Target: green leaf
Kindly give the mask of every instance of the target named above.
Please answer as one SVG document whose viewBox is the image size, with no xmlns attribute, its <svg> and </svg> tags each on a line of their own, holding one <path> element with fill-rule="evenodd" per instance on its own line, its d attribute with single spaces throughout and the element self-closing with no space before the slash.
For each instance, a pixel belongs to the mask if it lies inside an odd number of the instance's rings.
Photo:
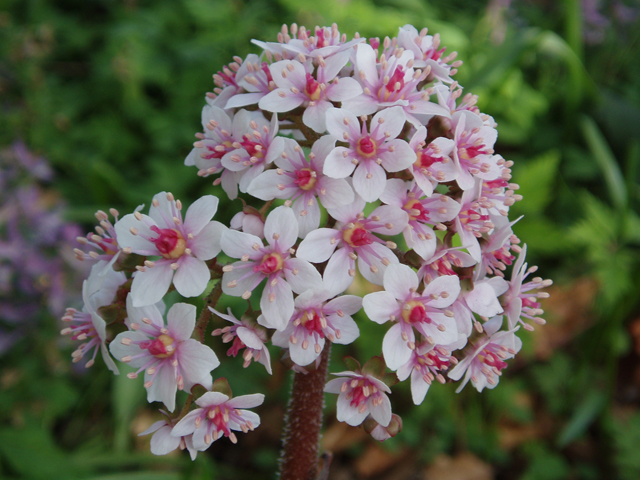
<svg viewBox="0 0 640 480">
<path fill-rule="evenodd" d="M 622 211 L 626 210 L 628 198 L 626 185 L 618 164 L 608 144 L 593 119 L 587 116 L 583 116 L 580 121 L 580 125 L 585 139 L 594 158 L 598 164 L 603 174 L 608 191 L 613 207 Z"/>
<path fill-rule="evenodd" d="M 0 430 L 0 454 L 3 458 L 13 469 L 26 478 L 34 480 L 49 480 L 54 478 L 62 480 L 78 478 L 78 473 L 74 465 L 70 464 L 63 452 L 58 449 L 47 432 L 34 427 L 28 427 L 23 429 L 6 429 Z"/>
<path fill-rule="evenodd" d="M 127 365 L 122 364 L 119 375 L 114 377 L 114 383 L 112 393 L 112 401 L 114 416 L 114 450 L 118 453 L 124 453 L 128 448 L 130 440 L 130 424 L 133 417 L 140 404 L 144 400 L 145 390 L 143 387 L 143 377 L 142 375 L 135 379 L 129 379 L 126 374 L 136 371 Z"/>
<path fill-rule="evenodd" d="M 607 402 L 607 395 L 602 391 L 598 391 L 594 390 L 586 396 L 580 405 L 576 409 L 572 417 L 559 436 L 557 442 L 558 448 L 563 448 L 568 445 L 585 432 L 603 410 Z"/>
<path fill-rule="evenodd" d="M 363 365 L 362 369 L 362 373 L 374 376 L 376 378 L 381 378 L 384 376 L 386 368 L 386 364 L 384 360 L 381 356 L 374 356 Z"/>
<path fill-rule="evenodd" d="M 556 180 L 558 176 L 558 169 L 561 156 L 559 150 L 551 150 L 530 161 L 522 162 L 517 169 L 514 170 L 514 178 L 520 186 L 520 189 L 516 192 L 523 196 L 524 200 L 516 204 L 515 210 L 520 214 L 541 214 L 545 208 L 554 197 L 554 188 Z"/>
</svg>

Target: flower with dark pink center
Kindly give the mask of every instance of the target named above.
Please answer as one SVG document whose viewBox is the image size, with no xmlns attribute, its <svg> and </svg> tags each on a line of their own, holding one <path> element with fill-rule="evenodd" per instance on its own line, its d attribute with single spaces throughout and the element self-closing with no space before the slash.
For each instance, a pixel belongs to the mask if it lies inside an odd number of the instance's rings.
<svg viewBox="0 0 640 480">
<path fill-rule="evenodd" d="M 376 292 L 366 295 L 363 300 L 363 307 L 369 318 L 377 323 L 383 324 L 390 320 L 395 323 L 384 337 L 382 349 L 387 366 L 392 370 L 396 370 L 408 362 L 417 343 L 414 328 L 429 344 L 447 345 L 458 341 L 458 329 L 452 312 L 448 309 L 456 300 L 460 292 L 460 282 L 457 276 L 443 276 L 426 285 L 421 294 L 417 292 L 419 284 L 418 276 L 410 267 L 400 264 L 388 266 L 384 276 L 384 291 Z"/>
<path fill-rule="evenodd" d="M 190 338 L 195 327 L 196 315 L 196 306 L 182 303 L 175 303 L 167 313 L 166 325 L 157 306 L 134 307 L 130 294 L 127 298 L 127 309 L 128 317 L 126 323 L 130 330 L 119 334 L 110 344 L 110 350 L 115 358 L 134 367 L 137 371 L 128 374 L 128 378 L 135 378 L 143 371 L 148 402 L 162 401 L 171 413 L 174 409 L 177 389 L 189 392 L 194 385 L 199 384 L 208 389 L 213 385 L 210 372 L 218 366 L 219 362 L 213 350 L 198 341 Z"/>
<path fill-rule="evenodd" d="M 218 199 L 212 195 L 203 196 L 190 206 L 183 222 L 181 202 L 175 200 L 171 193 L 162 192 L 154 196 L 149 216 L 137 213 L 127 215 L 116 224 L 116 231 L 121 247 L 130 249 L 134 253 L 147 256 L 159 256 L 159 260 L 148 260 L 135 272 L 131 292 L 134 306 L 144 306 L 154 304 L 162 299 L 172 282 L 179 293 L 186 297 L 198 296 L 204 291 L 210 278 L 210 272 L 205 262 L 215 257 L 220 252 L 220 237 L 226 228 L 219 222 L 210 221 L 217 209 Z"/>
<path fill-rule="evenodd" d="M 356 273 L 355 266 L 357 260 L 359 270 L 366 279 L 381 286 L 384 272 L 388 265 L 399 261 L 390 248 L 395 248 L 394 242 L 381 240 L 376 234 L 395 235 L 401 232 L 407 224 L 408 214 L 395 206 L 384 205 L 377 208 L 366 218 L 363 212 L 366 203 L 361 197 L 357 196 L 351 205 L 329 210 L 330 215 L 338 221 L 334 228 L 320 228 L 309 233 L 298 247 L 297 256 L 313 263 L 320 263 L 329 260 L 324 272 L 324 287 L 335 295 L 343 292 L 351 284 Z"/>
<path fill-rule="evenodd" d="M 283 206 L 273 210 L 266 219 L 264 231 L 268 245 L 264 246 L 263 241 L 254 235 L 230 230 L 223 234 L 221 243 L 222 249 L 227 255 L 241 260 L 225 267 L 222 282 L 223 292 L 229 295 L 250 298 L 252 292 L 263 280 L 267 280 L 260 302 L 264 325 L 271 328 L 282 329 L 286 326 L 294 310 L 293 292 L 300 293 L 314 285 L 320 287 L 322 283 L 322 278 L 316 269 L 308 262 L 300 258 L 292 258 L 289 250 L 295 244 L 298 234 L 298 226 L 291 208 Z"/>
<path fill-rule="evenodd" d="M 353 426 L 359 426 L 369 414 L 382 426 L 387 426 L 391 420 L 391 407 L 389 399 L 386 394 L 392 392 L 385 383 L 371 375 L 347 371 L 333 374 L 342 378 L 330 380 L 326 385 L 324 392 L 339 394 L 337 405 L 337 419 Z"/>
<path fill-rule="evenodd" d="M 351 344 L 359 335 L 359 329 L 351 316 L 360 310 L 362 302 L 360 297 L 349 295 L 340 296 L 327 302 L 333 296 L 329 291 L 321 289 L 306 290 L 295 299 L 295 309 L 290 321 L 284 330 L 275 332 L 272 338 L 274 345 L 289 348 L 291 360 L 298 365 L 303 366 L 309 365 L 319 357 L 327 340 L 332 343 L 343 344 Z"/>
<path fill-rule="evenodd" d="M 345 178 L 353 174 L 353 188 L 365 201 L 370 202 L 377 200 L 385 189 L 386 172 L 397 172 L 407 168 L 415 161 L 415 154 L 407 142 L 398 137 L 405 126 L 406 116 L 401 107 L 392 107 L 377 113 L 372 119 L 369 128 L 366 121 L 361 122 L 350 110 L 332 108 L 327 111 L 327 129 L 330 134 L 342 141 L 348 142 L 349 147 L 338 146 L 330 152 L 324 165 L 324 173 L 333 178 Z"/>
</svg>

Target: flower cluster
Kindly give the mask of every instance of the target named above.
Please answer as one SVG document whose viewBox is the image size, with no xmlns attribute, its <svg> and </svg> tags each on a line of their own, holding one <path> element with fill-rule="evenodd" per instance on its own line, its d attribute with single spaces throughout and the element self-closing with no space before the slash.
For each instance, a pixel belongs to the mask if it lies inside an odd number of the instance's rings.
<svg viewBox="0 0 640 480">
<path fill-rule="evenodd" d="M 363 365 L 348 359 L 348 369 L 326 384 L 325 391 L 338 394 L 337 419 L 363 428 L 380 441 L 399 433 L 403 421 L 391 411 L 390 386 L 410 378 L 413 402 L 422 403 L 433 381 L 470 380 L 477 390 L 495 387 L 508 359 L 520 350 L 519 330 L 543 323 L 539 301 L 550 282 L 537 277 L 524 282 L 535 269 L 524 264 L 526 251 L 513 232 L 508 209 L 521 198 L 511 180 L 511 164 L 493 151 L 497 136 L 494 119 L 479 111 L 473 95 L 462 96 L 462 87 L 452 79 L 461 63 L 440 47 L 439 38 L 405 25 L 394 39 L 347 39 L 335 26 L 311 30 L 284 27 L 276 42 L 255 42 L 263 51 L 235 61 L 213 77 L 217 86 L 202 111 L 202 129 L 185 163 L 204 177 L 213 176 L 229 198 L 243 201 L 229 228 L 213 220 L 219 199 L 209 194 L 192 203 L 183 218 L 181 202 L 165 191 L 154 196 L 147 216 L 141 208 L 111 223 L 105 213 L 99 211 L 97 232 L 80 240 L 93 250 L 77 257 L 97 262 L 85 287 L 83 312 L 70 311 L 65 318 L 78 324 L 75 339 L 91 339 L 73 357 L 100 349 L 108 366 L 117 372 L 105 345 L 116 359 L 132 366 L 131 379 L 143 373 L 148 400 L 164 403 L 166 419 L 153 425 L 152 453 L 163 454 L 182 446 L 194 455 L 224 435 L 235 443 L 233 430 L 246 432 L 260 425 L 259 416 L 243 409 L 261 405 L 263 394 L 232 397 L 228 382 L 211 377 L 220 360 L 203 339 L 212 313 L 230 323 L 211 332 L 229 345 L 227 356 L 242 356 L 244 368 L 258 361 L 271 373 L 269 343 L 282 349 L 289 365 L 301 376 L 319 366 L 331 343 L 350 344 L 359 338 L 358 318 L 388 326 L 379 355 Z M 164 297 L 171 288 L 184 297 L 201 297 L 214 279 L 206 310 L 196 319 L 195 306 L 176 302 L 164 316 Z M 222 294 L 249 300 L 255 295 L 260 311 L 250 308 L 239 317 L 214 309 Z M 197 408 L 176 409 L 176 390 L 190 392 Z M 352 285 L 357 275 L 376 287 L 361 299 Z M 224 265 L 219 256 L 221 252 L 232 260 Z M 121 326 L 114 339 L 110 327 Z"/>
</svg>

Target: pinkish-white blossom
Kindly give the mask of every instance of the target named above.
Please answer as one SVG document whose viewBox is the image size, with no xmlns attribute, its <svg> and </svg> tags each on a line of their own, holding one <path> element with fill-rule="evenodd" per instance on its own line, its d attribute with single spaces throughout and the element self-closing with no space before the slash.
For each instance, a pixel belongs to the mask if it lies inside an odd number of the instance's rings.
<svg viewBox="0 0 640 480">
<path fill-rule="evenodd" d="M 467 343 L 467 336 L 459 334 L 459 340 L 450 345 L 444 346 L 432 344 L 425 341 L 418 345 L 412 352 L 410 359 L 396 371 L 399 380 L 403 381 L 411 376 L 411 387 L 412 399 L 415 405 L 420 405 L 423 401 L 433 381 L 436 380 L 441 383 L 445 383 L 445 379 L 442 373 L 446 371 L 452 364 L 457 364 L 457 359 L 452 355 L 452 351 L 461 349 Z"/>
<path fill-rule="evenodd" d="M 421 266 L 418 272 L 418 277 L 426 283 L 430 283 L 434 279 L 443 275 L 456 275 L 456 271 L 452 268 L 468 268 L 478 263 L 467 253 L 461 251 L 461 247 L 446 248 L 442 242 L 438 240 L 436 251 L 429 260 L 421 262 Z"/>
<path fill-rule="evenodd" d="M 137 371 L 128 374 L 128 378 L 136 378 L 143 370 L 148 402 L 162 401 L 171 413 L 175 408 L 175 397 L 178 389 L 190 392 L 194 385 L 199 384 L 208 389 L 212 386 L 211 371 L 219 365 L 219 361 L 214 352 L 207 346 L 191 338 L 196 323 L 196 306 L 182 303 L 175 303 L 167 313 L 166 325 L 157 306 L 134 307 L 129 294 L 127 298 L 127 325 L 131 330 L 119 334 L 110 344 L 110 350 L 115 358 L 132 366 Z"/>
<path fill-rule="evenodd" d="M 106 321 L 98 314 L 98 308 L 112 304 L 119 287 L 127 281 L 124 272 L 116 272 L 111 269 L 107 261 L 100 260 L 92 267 L 90 277 L 83 282 L 82 294 L 84 306 L 81 312 L 73 308 L 68 308 L 61 320 L 69 325 L 61 331 L 61 335 L 70 335 L 72 340 L 83 341 L 72 354 L 73 362 L 79 362 L 85 355 L 93 350 L 92 357 L 84 364 L 87 368 L 91 367 L 95 362 L 98 350 L 100 350 L 104 361 L 107 366 L 115 375 L 119 374 L 118 369 L 113 360 L 110 356 L 106 344 Z"/>
<path fill-rule="evenodd" d="M 263 280 L 268 279 L 260 301 L 262 314 L 266 321 L 265 326 L 278 329 L 284 328 L 293 313 L 294 307 L 293 292 L 300 293 L 314 286 L 322 287 L 322 278 L 317 270 L 308 262 L 300 258 L 292 258 L 290 250 L 296 242 L 298 235 L 298 224 L 290 207 L 281 206 L 275 209 L 267 217 L 264 228 L 265 238 L 269 245 L 264 246 L 262 239 L 250 234 L 229 230 L 223 234 L 221 242 L 222 250 L 229 256 L 241 260 L 223 268 L 222 290 L 225 294 L 249 298 L 252 292 Z"/>
<path fill-rule="evenodd" d="M 246 320 L 239 320 L 233 316 L 231 309 L 228 309 L 228 315 L 223 314 L 210 307 L 210 311 L 220 317 L 232 323 L 234 325 L 216 329 L 212 333 L 213 336 L 221 335 L 224 343 L 234 342 L 227 352 L 228 356 L 236 357 L 240 350 L 245 349 L 242 355 L 244 362 L 242 367 L 246 368 L 249 366 L 252 360 L 262 363 L 265 367 L 268 373 L 272 374 L 269 351 L 265 343 L 267 340 L 266 332 L 263 327 L 253 324 Z"/>
<path fill-rule="evenodd" d="M 403 232 L 404 237 L 408 247 L 413 250 L 425 260 L 429 260 L 434 255 L 437 244 L 437 238 L 432 226 L 436 226 L 443 230 L 447 228 L 441 223 L 454 219 L 459 213 L 461 205 L 446 195 L 434 194 L 425 199 L 423 192 L 419 186 L 413 182 L 407 183 L 400 179 L 389 179 L 381 198 L 384 203 L 400 208 L 407 212 L 409 221 Z"/>
<path fill-rule="evenodd" d="M 219 222 L 211 221 L 218 208 L 218 199 L 211 195 L 203 196 L 190 206 L 183 222 L 182 215 L 182 205 L 180 201 L 176 201 L 171 193 L 162 192 L 155 195 L 148 216 L 138 212 L 124 216 L 116 225 L 119 244 L 137 254 L 149 256 L 160 256 L 158 260 L 147 260 L 134 275 L 131 292 L 134 307 L 152 305 L 162 299 L 172 282 L 179 293 L 186 298 L 200 295 L 205 289 L 210 278 L 210 271 L 205 262 L 215 257 L 220 251 L 220 238 L 226 227 Z"/>
<path fill-rule="evenodd" d="M 527 330 L 533 330 L 533 326 L 523 320 L 523 318 L 540 325 L 544 324 L 545 320 L 539 317 L 544 313 L 538 300 L 542 298 L 548 298 L 549 294 L 545 292 L 534 292 L 532 291 L 550 286 L 553 281 L 535 277 L 529 282 L 523 283 L 526 278 L 532 273 L 536 272 L 538 268 L 536 265 L 530 268 L 524 262 L 527 249 L 525 244 L 516 262 L 513 267 L 511 280 L 508 283 L 508 289 L 504 295 L 502 301 L 508 320 L 508 325 L 511 330 L 520 324 Z"/>
<path fill-rule="evenodd" d="M 463 247 L 467 248 L 470 254 L 476 262 L 481 262 L 482 258 L 481 248 L 479 242 L 479 238 L 493 229 L 494 225 L 491 221 L 490 215 L 482 212 L 479 197 L 481 182 L 476 180 L 474 189 L 468 189 L 464 191 L 460 203 L 462 206 L 459 213 L 454 222 L 455 230 L 458 234 Z"/>
<path fill-rule="evenodd" d="M 176 424 L 171 432 L 173 436 L 182 437 L 193 434 L 193 447 L 199 451 L 204 451 L 215 441 L 223 436 L 228 437 L 233 443 L 237 443 L 237 438 L 233 431 L 241 431 L 245 433 L 256 428 L 260 425 L 260 416 L 244 408 L 253 408 L 262 404 L 264 400 L 264 394 L 245 395 L 231 398 L 221 392 L 207 392 L 195 401 L 199 408 L 192 411 Z"/>
<path fill-rule="evenodd" d="M 502 173 L 502 166 L 504 159 L 494 154 L 493 146 L 497 138 L 497 132 L 494 127 L 485 126 L 480 116 L 467 110 L 463 110 L 455 113 L 452 118 L 455 146 L 453 150 L 453 159 L 459 172 L 456 181 L 462 190 L 473 189 L 477 179 L 488 180 L 494 180 L 500 177 Z"/>
<path fill-rule="evenodd" d="M 356 115 L 369 115 L 386 108 L 397 106 L 403 110 L 408 121 L 417 127 L 426 122 L 434 115 L 450 116 L 448 110 L 436 103 L 430 102 L 430 91 L 416 88 L 428 77 L 429 70 L 413 70 L 414 58 L 413 52 L 393 47 L 389 48 L 378 59 L 377 53 L 370 45 L 362 44 L 356 50 L 354 70 L 355 77 L 363 87 L 363 93 L 354 98 L 343 102 L 341 107 L 352 112 Z M 386 39 L 384 45 L 389 46 Z"/>
<path fill-rule="evenodd" d="M 100 225 L 95 227 L 96 233 L 91 233 L 84 237 L 78 237 L 77 241 L 82 245 L 90 247 L 95 250 L 86 253 L 79 249 L 74 249 L 75 257 L 82 261 L 104 261 L 104 267 L 99 274 L 104 276 L 110 270 L 112 266 L 118 259 L 122 251 L 122 247 L 118 245 L 116 232 L 114 226 L 109 220 L 108 215 L 102 211 L 98 211 L 95 215 Z M 116 209 L 112 208 L 109 211 L 117 224 L 119 214 Z"/>
<path fill-rule="evenodd" d="M 318 200 L 326 208 L 335 208 L 349 204 L 354 201 L 354 193 L 348 182 L 344 179 L 337 179 L 329 177 L 323 174 L 323 169 L 326 157 L 335 146 L 335 139 L 328 134 L 315 142 L 307 160 L 304 152 L 293 139 L 284 139 L 285 145 L 282 155 L 275 159 L 278 169 L 265 171 L 253 181 L 249 187 L 248 193 L 263 200 L 271 200 L 275 198 L 293 200 L 292 208 L 299 225 L 298 237 L 303 238 L 311 231 L 317 229 L 320 223 L 321 212 Z"/>
<path fill-rule="evenodd" d="M 290 321 L 284 330 L 275 332 L 272 338 L 273 345 L 289 348 L 291 360 L 302 367 L 308 365 L 317 359 L 323 350 L 326 339 L 333 343 L 342 344 L 352 343 L 359 335 L 359 329 L 351 316 L 361 309 L 362 301 L 360 297 L 349 295 L 340 296 L 327 302 L 333 296 L 329 291 L 320 289 L 306 290 L 295 299 L 295 309 Z"/>
<path fill-rule="evenodd" d="M 455 145 L 454 141 L 445 137 L 437 137 L 425 146 L 425 142 L 427 135 L 427 131 L 424 126 L 420 126 L 412 137 L 409 143 L 411 148 L 415 151 L 416 158 L 411 168 L 415 181 L 427 197 L 432 195 L 436 183 L 443 183 L 455 180 L 458 174 L 458 170 L 451 157 L 452 152 Z"/>
<path fill-rule="evenodd" d="M 503 321 L 503 316 L 497 316 L 484 324 L 484 334 L 482 338 L 474 343 L 470 343 L 467 355 L 447 374 L 453 380 L 460 380 L 464 374 L 464 380 L 455 392 L 460 392 L 470 379 L 475 388 L 480 392 L 486 387 L 492 389 L 497 385 L 503 369 L 507 367 L 505 360 L 513 357 L 521 348 L 522 342 L 514 333 L 519 327 L 506 331 L 499 331 Z"/>
<path fill-rule="evenodd" d="M 390 320 L 395 323 L 388 331 L 384 337 L 382 349 L 387 366 L 392 370 L 396 370 L 409 361 L 412 352 L 416 347 L 415 329 L 431 344 L 448 345 L 458 340 L 458 329 L 452 312 L 446 309 L 454 303 L 460 292 L 460 282 L 457 276 L 440 276 L 427 285 L 421 293 L 417 292 L 420 283 L 417 275 L 410 267 L 400 264 L 388 266 L 384 276 L 384 290 L 366 295 L 363 300 L 363 307 L 368 317 L 376 323 L 383 324 Z"/>
<path fill-rule="evenodd" d="M 404 128 L 406 116 L 401 107 L 392 107 L 379 112 L 373 117 L 369 129 L 366 122 L 361 123 L 353 113 L 345 109 L 330 108 L 327 112 L 327 129 L 330 134 L 342 141 L 348 142 L 349 147 L 338 146 L 329 153 L 324 164 L 324 174 L 333 178 L 345 178 L 353 174 L 353 188 L 366 201 L 371 202 L 377 200 L 385 189 L 386 172 L 397 172 L 408 168 L 415 160 L 415 153 L 407 142 L 398 137 Z"/>
<path fill-rule="evenodd" d="M 444 57 L 445 48 L 441 48 L 439 34 L 432 35 L 427 35 L 427 30 L 426 28 L 419 32 L 413 25 L 406 25 L 399 28 L 397 39 L 397 46 L 406 50 L 413 52 L 414 57 L 414 66 L 418 68 L 428 68 L 431 76 L 443 82 L 448 83 L 453 81 L 450 76 L 457 72 L 448 63 L 455 59 L 456 53 Z M 458 67 L 462 62 L 457 62 L 451 65 Z"/>
<path fill-rule="evenodd" d="M 341 377 L 330 381 L 326 384 L 324 392 L 339 394 L 337 405 L 337 419 L 352 426 L 359 426 L 369 414 L 382 426 L 388 426 L 392 416 L 390 401 L 386 394 L 392 392 L 385 383 L 371 375 L 345 371 L 345 372 L 331 374 Z"/>
<path fill-rule="evenodd" d="M 179 448 L 182 450 L 187 449 L 192 460 L 196 460 L 197 452 L 193 445 L 192 435 L 178 436 L 171 435 L 173 428 L 173 424 L 168 414 L 166 419 L 155 422 L 147 429 L 137 436 L 143 436 L 153 433 L 150 442 L 150 449 L 151 453 L 158 456 L 167 454 Z"/>
<path fill-rule="evenodd" d="M 318 60 L 319 64 L 314 78 L 311 64 L 303 64 L 295 60 L 284 60 L 274 63 L 269 66 L 272 78 L 277 88 L 262 98 L 259 103 L 259 107 L 264 110 L 278 113 L 290 111 L 301 106 L 305 108 L 302 118 L 303 123 L 318 133 L 324 133 L 326 129 L 326 111 L 333 106 L 332 102 L 342 102 L 358 95 L 362 92 L 362 88 L 357 81 L 349 77 L 335 78 L 349 59 L 349 55 L 335 55 L 325 60 L 321 56 Z"/>
<path fill-rule="evenodd" d="M 230 228 L 234 230 L 238 230 L 245 233 L 251 234 L 260 238 L 264 238 L 264 220 L 261 214 L 257 210 L 250 207 L 245 207 L 242 211 L 238 212 L 230 221 Z"/>
<path fill-rule="evenodd" d="M 366 202 L 360 197 L 356 195 L 354 202 L 346 206 L 329 210 L 330 215 L 337 220 L 334 228 L 320 228 L 309 233 L 298 247 L 297 256 L 313 263 L 319 263 L 329 260 L 324 272 L 324 286 L 335 295 L 343 292 L 352 282 L 356 272 L 354 263 L 358 260 L 358 268 L 366 280 L 381 286 L 384 272 L 388 265 L 399 262 L 397 258 L 390 249 L 396 247 L 393 242 L 383 240 L 374 234 L 395 235 L 401 232 L 407 224 L 408 214 L 397 207 L 385 205 L 378 207 L 366 218 L 363 212 Z"/>
</svg>

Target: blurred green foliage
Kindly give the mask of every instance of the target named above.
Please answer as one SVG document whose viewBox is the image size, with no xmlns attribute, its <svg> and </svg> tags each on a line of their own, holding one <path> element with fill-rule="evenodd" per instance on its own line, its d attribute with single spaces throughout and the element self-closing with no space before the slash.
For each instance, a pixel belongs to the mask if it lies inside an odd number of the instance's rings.
<svg viewBox="0 0 640 480">
<path fill-rule="evenodd" d="M 392 37 L 403 23 L 426 26 L 465 62 L 456 77 L 466 91 L 479 95 L 480 110 L 493 116 L 499 124 L 497 152 L 514 161 L 514 179 L 525 199 L 513 206 L 513 218 L 525 215 L 513 229 L 529 247 L 529 264 L 539 264 L 541 274 L 570 290 L 579 278 L 595 279 L 598 286 L 593 297 L 580 299 L 568 294 L 564 301 L 587 305 L 586 319 L 574 328 L 561 309 L 548 313 L 549 329 L 561 321 L 564 335 L 550 359 L 539 354 L 537 338 L 524 334 L 525 353 L 513 362 L 498 388 L 480 395 L 468 388 L 456 396 L 451 385 L 433 387 L 421 407 L 412 406 L 408 385 L 396 386 L 394 408 L 404 417 L 404 432 L 382 446 L 390 452 L 406 449 L 416 452 L 416 469 L 428 464 L 441 454 L 468 450 L 493 466 L 498 479 L 639 478 L 637 448 L 640 437 L 640 387 L 629 372 L 640 365 L 640 357 L 632 351 L 629 327 L 638 314 L 640 283 L 640 237 L 638 165 L 640 158 L 640 34 L 639 22 L 625 22 L 614 15 L 616 2 L 602 2 L 602 11 L 612 22 L 597 46 L 582 41 L 586 18 L 578 0 L 514 2 L 395 0 L 327 0 L 312 3 L 288 0 L 4 0 L 0 16 L 0 146 L 19 138 L 50 161 L 57 171 L 56 186 L 69 203 L 69 219 L 91 225 L 95 210 L 113 206 L 127 213 L 157 192 L 169 189 L 187 203 L 205 193 L 223 194 L 182 164 L 200 127 L 204 93 L 213 88 L 211 75 L 238 56 L 257 51 L 250 38 L 274 41 L 281 24 L 295 22 L 310 27 L 337 22 L 342 33 Z M 41 328 L 4 357 L 0 381 L 0 474 L 4 478 L 116 479 L 271 478 L 277 463 L 280 420 L 289 383 L 281 367 L 269 379 L 258 369 L 241 370 L 241 360 L 224 363 L 217 375 L 232 377 L 238 394 L 270 390 L 263 414 L 272 418 L 236 451 L 218 444 L 192 463 L 185 454 L 156 458 L 148 453 L 148 439 L 136 440 L 131 433 L 144 430 L 156 417 L 138 385 L 124 376 L 114 378 L 98 363 L 89 374 L 71 367 L 68 346 L 59 344 L 55 319 L 42 319 Z M 359 314 L 363 340 L 355 347 L 333 349 L 334 371 L 340 371 L 339 357 L 348 354 L 364 359 L 379 352 L 383 331 Z M 335 458 L 335 468 L 346 467 L 367 445 L 356 442 Z M 228 221 L 240 203 L 221 208 L 217 220 Z M 507 441 L 505 432 L 519 432 L 518 441 Z M 328 397 L 327 419 L 335 417 Z M 231 299 L 220 307 L 236 306 Z M 225 350 L 216 342 L 219 357 Z"/>
</svg>

